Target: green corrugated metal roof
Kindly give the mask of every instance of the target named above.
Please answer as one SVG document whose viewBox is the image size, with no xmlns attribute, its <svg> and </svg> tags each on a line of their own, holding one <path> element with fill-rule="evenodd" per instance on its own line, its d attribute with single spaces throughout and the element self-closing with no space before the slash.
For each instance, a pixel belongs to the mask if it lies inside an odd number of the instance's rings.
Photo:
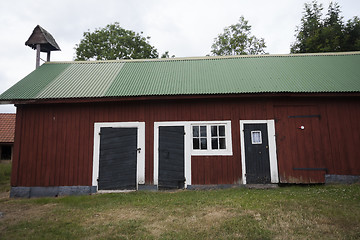
<svg viewBox="0 0 360 240">
<path fill-rule="evenodd" d="M 273 93 L 288 92 L 293 93 L 360 92 L 360 51 L 351 53 L 323 54 L 271 55 L 216 57 L 173 59 L 108 61 L 96 62 L 56 62 L 46 63 L 9 89 L 0 96 L 0 101 L 13 100 L 48 99 L 103 97 L 141 96 L 168 95 L 217 94 L 264 93 Z"/>
</svg>

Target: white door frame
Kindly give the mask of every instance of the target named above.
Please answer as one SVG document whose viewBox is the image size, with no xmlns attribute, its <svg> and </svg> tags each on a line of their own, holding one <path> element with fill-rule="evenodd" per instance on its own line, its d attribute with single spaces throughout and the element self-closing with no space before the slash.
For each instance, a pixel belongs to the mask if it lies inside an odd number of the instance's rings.
<svg viewBox="0 0 360 240">
<path fill-rule="evenodd" d="M 276 149 L 275 128 L 275 121 L 273 120 L 240 120 L 240 136 L 241 150 L 242 172 L 242 176 L 243 184 L 246 184 L 246 168 L 245 153 L 244 132 L 244 124 L 259 124 L 266 123 L 267 125 L 268 137 L 269 151 L 270 169 L 271 183 L 277 183 L 279 182 L 278 171 L 278 167 Z"/>
<path fill-rule="evenodd" d="M 136 189 L 138 189 L 138 184 L 145 184 L 145 122 L 100 122 L 94 124 L 94 138 L 93 161 L 93 169 L 92 182 L 92 186 L 96 186 L 98 191 L 98 183 L 99 167 L 100 145 L 100 131 L 102 127 L 125 128 L 137 128 L 137 145 L 141 150 L 137 152 L 137 160 Z"/>
</svg>

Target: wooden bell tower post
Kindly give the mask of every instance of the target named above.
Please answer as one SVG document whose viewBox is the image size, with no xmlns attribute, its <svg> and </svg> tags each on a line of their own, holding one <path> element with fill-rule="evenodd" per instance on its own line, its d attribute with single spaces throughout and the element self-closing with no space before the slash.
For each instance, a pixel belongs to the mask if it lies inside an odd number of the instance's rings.
<svg viewBox="0 0 360 240">
<path fill-rule="evenodd" d="M 50 61 L 50 52 L 53 51 L 58 51 L 61 49 L 60 48 L 51 34 L 41 27 L 41 26 L 38 25 L 34 28 L 33 32 L 29 38 L 24 44 L 36 50 L 36 67 L 37 69 L 40 65 L 40 52 L 46 52 L 47 54 L 47 61 Z"/>
</svg>

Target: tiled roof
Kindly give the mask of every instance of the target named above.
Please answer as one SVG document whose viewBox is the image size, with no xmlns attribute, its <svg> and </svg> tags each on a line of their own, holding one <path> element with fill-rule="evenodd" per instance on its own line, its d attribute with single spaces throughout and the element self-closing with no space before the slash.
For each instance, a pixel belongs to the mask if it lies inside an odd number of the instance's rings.
<svg viewBox="0 0 360 240">
<path fill-rule="evenodd" d="M 9 89 L 0 96 L 0 101 L 13 100 L 88 98 L 138 96 L 228 94 L 267 93 L 317 93 L 360 92 L 360 52 L 345 53 L 303 54 L 213 57 L 145 60 L 139 60 L 68 62 L 54 62 L 46 63 Z"/>
<path fill-rule="evenodd" d="M 0 143 L 13 143 L 14 141 L 15 128 L 15 124 L 16 114 L 8 114 L 0 113 Z"/>
</svg>

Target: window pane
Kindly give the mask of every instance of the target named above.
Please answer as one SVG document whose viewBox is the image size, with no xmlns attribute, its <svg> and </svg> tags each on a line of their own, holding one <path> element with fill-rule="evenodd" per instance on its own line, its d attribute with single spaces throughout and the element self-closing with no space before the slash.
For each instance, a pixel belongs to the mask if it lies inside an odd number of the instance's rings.
<svg viewBox="0 0 360 240">
<path fill-rule="evenodd" d="M 212 138 L 211 142 L 212 144 L 212 149 L 218 149 L 218 138 Z"/>
<path fill-rule="evenodd" d="M 199 137 L 199 126 L 193 126 L 193 137 Z"/>
<path fill-rule="evenodd" d="M 226 149 L 226 143 L 225 138 L 219 138 L 219 144 L 220 142 L 219 146 L 220 144 L 220 149 Z"/>
<path fill-rule="evenodd" d="M 1 155 L 0 159 L 5 160 L 9 160 L 11 159 L 11 155 L 12 149 L 10 145 L 5 145 L 1 146 Z"/>
<path fill-rule="evenodd" d="M 202 137 L 206 137 L 207 136 L 206 131 L 206 126 L 200 126 L 200 136 Z"/>
<path fill-rule="evenodd" d="M 199 138 L 193 138 L 193 149 L 200 149 Z"/>
<path fill-rule="evenodd" d="M 252 144 L 262 144 L 262 142 L 261 131 L 251 131 Z"/>
<path fill-rule="evenodd" d="M 218 130 L 217 126 L 211 126 L 211 136 L 214 137 L 218 136 Z"/>
<path fill-rule="evenodd" d="M 201 149 L 207 149 L 207 139 L 205 138 L 200 138 L 201 144 Z"/>
<path fill-rule="evenodd" d="M 219 136 L 225 136 L 225 126 L 219 126 Z"/>
</svg>

